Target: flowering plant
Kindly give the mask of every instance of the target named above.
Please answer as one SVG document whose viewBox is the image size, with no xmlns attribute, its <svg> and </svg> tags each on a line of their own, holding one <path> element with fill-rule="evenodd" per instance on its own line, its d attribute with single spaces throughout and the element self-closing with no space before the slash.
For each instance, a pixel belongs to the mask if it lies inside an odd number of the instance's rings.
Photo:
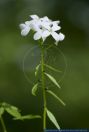
<svg viewBox="0 0 89 132">
<path fill-rule="evenodd" d="M 58 31 L 62 28 L 59 25 L 60 21 L 53 21 L 51 20 L 46 16 L 42 18 L 40 18 L 36 15 L 31 15 L 31 20 L 25 22 L 24 24 L 20 24 L 21 31 L 21 35 L 24 36 L 28 35 L 28 33 L 29 33 L 31 29 L 34 33 L 33 39 L 36 40 L 42 40 L 38 42 L 40 42 L 41 52 L 41 58 L 40 63 L 36 66 L 35 75 L 36 76 L 37 76 L 40 69 L 41 69 L 41 83 L 43 94 L 42 92 L 43 98 L 43 105 L 44 103 L 43 112 L 43 117 L 42 115 L 43 121 L 43 130 L 47 129 L 46 128 L 46 116 L 48 116 L 48 117 L 53 123 L 57 128 L 58 129 L 60 129 L 60 127 L 55 117 L 49 110 L 47 104 L 46 93 L 52 94 L 51 95 L 55 98 L 63 105 L 65 106 L 65 104 L 55 93 L 48 89 L 45 82 L 47 80 L 45 79 L 46 77 L 50 80 L 51 80 L 54 85 L 60 89 L 60 85 L 59 84 L 54 77 L 45 71 L 45 67 L 50 68 L 48 69 L 52 70 L 56 72 L 60 72 L 58 70 L 53 67 L 49 65 L 45 64 L 44 56 L 46 48 L 45 50 L 45 48 L 44 41 L 48 38 L 46 37 L 52 36 L 55 41 L 54 43 L 57 47 L 59 41 L 60 41 L 64 40 L 65 36 L 65 35 L 60 32 L 58 34 Z M 39 82 L 38 82 L 33 86 L 32 91 L 32 93 L 35 97 L 39 86 Z"/>
</svg>

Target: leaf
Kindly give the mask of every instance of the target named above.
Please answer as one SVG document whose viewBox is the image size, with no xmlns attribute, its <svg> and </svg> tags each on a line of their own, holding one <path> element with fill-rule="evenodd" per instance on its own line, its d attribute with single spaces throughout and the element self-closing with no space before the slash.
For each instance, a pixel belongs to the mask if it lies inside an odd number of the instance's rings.
<svg viewBox="0 0 89 132">
<path fill-rule="evenodd" d="M 60 129 L 60 127 L 54 115 L 47 109 L 47 115 L 52 122 L 57 128 L 58 129 Z"/>
<path fill-rule="evenodd" d="M 46 67 L 56 72 L 62 72 L 58 70 L 53 67 L 49 66 L 51 65 L 44 64 Z"/>
<path fill-rule="evenodd" d="M 35 74 L 35 76 L 37 76 L 40 66 L 40 65 L 39 63 L 36 67 Z"/>
<path fill-rule="evenodd" d="M 47 90 L 47 92 L 53 96 L 64 106 L 66 105 L 55 93 L 50 90 Z"/>
<path fill-rule="evenodd" d="M 56 79 L 49 74 L 48 73 L 44 73 L 55 85 L 59 88 L 61 88 L 59 84 L 57 83 Z"/>
<path fill-rule="evenodd" d="M 6 107 L 5 109 L 8 113 L 14 117 L 19 117 L 17 118 L 21 117 L 21 115 L 17 107 L 13 106 L 8 106 L 10 107 Z"/>
<path fill-rule="evenodd" d="M 41 116 L 37 115 L 27 115 L 23 116 L 14 118 L 16 120 L 21 120 L 30 119 L 41 118 Z"/>
<path fill-rule="evenodd" d="M 4 112 L 4 108 L 2 107 L 0 107 L 0 118 L 2 116 Z"/>
<path fill-rule="evenodd" d="M 37 83 L 33 86 L 32 91 L 32 93 L 35 97 L 36 95 L 36 94 L 38 87 L 38 83 Z"/>
</svg>

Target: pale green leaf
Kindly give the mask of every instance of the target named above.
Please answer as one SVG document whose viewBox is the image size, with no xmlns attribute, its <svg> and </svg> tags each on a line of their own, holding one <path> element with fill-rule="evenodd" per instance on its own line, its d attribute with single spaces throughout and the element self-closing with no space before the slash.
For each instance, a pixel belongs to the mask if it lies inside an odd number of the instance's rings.
<svg viewBox="0 0 89 132">
<path fill-rule="evenodd" d="M 60 129 L 60 127 L 54 115 L 47 109 L 47 115 L 52 122 L 57 128 L 58 129 Z"/>
<path fill-rule="evenodd" d="M 37 76 L 40 66 L 40 65 L 39 63 L 36 67 L 35 74 L 35 76 Z"/>
<path fill-rule="evenodd" d="M 2 116 L 4 112 L 4 108 L 2 107 L 0 107 L 0 118 Z"/>
<path fill-rule="evenodd" d="M 34 85 L 32 89 L 32 93 L 35 97 L 36 95 L 36 94 L 38 87 L 38 83 Z"/>
<path fill-rule="evenodd" d="M 56 69 L 53 67 L 49 65 L 45 64 L 44 65 L 51 70 L 55 71 L 56 72 L 62 72 L 60 70 Z"/>
<path fill-rule="evenodd" d="M 55 93 L 50 90 L 47 90 L 47 92 L 53 96 L 64 106 L 66 105 Z"/>
<path fill-rule="evenodd" d="M 16 120 L 23 120 L 28 119 L 28 120 L 37 118 L 41 118 L 41 116 L 39 115 L 27 115 L 23 116 L 14 118 Z"/>
<path fill-rule="evenodd" d="M 20 117 L 21 115 L 17 107 L 13 106 L 8 106 L 10 107 L 6 107 L 5 109 L 8 113 L 14 117 Z"/>
<path fill-rule="evenodd" d="M 58 88 L 61 88 L 60 85 L 59 85 L 54 77 L 47 73 L 44 74 L 55 84 Z"/>
</svg>

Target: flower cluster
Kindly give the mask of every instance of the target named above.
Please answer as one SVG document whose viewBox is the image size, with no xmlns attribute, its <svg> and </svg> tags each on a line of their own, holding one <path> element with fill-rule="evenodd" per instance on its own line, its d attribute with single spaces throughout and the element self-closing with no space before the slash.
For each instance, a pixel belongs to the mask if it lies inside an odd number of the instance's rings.
<svg viewBox="0 0 89 132">
<path fill-rule="evenodd" d="M 55 40 L 55 44 L 58 44 L 58 42 L 64 40 L 65 36 L 65 35 L 60 32 L 59 34 L 58 32 L 61 28 L 59 25 L 60 21 L 53 21 L 51 20 L 46 16 L 42 18 L 40 18 L 36 15 L 31 15 L 31 17 L 30 15 L 31 19 L 30 21 L 26 21 L 24 24 L 20 24 L 21 31 L 21 35 L 24 36 L 25 36 L 30 32 L 28 31 L 33 30 L 35 32 L 34 36 L 34 40 L 37 40 L 42 39 L 43 41 L 44 42 L 48 36 L 49 38 L 50 34 Z"/>
</svg>

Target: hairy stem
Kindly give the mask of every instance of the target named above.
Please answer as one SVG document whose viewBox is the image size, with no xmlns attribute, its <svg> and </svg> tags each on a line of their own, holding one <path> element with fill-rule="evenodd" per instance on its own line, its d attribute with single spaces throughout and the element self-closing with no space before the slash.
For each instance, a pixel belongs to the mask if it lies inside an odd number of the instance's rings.
<svg viewBox="0 0 89 132">
<path fill-rule="evenodd" d="M 45 84 L 45 80 L 44 69 L 45 71 L 44 66 L 44 49 L 42 44 L 41 53 L 41 67 L 42 79 L 42 83 L 43 97 L 43 105 L 44 103 L 43 107 L 44 105 L 43 112 L 43 130 L 47 129 L 46 128 L 46 95 Z"/>
<path fill-rule="evenodd" d="M 3 130 L 3 132 L 7 132 L 5 124 L 3 119 L 1 115 L 0 119 Z"/>
</svg>

